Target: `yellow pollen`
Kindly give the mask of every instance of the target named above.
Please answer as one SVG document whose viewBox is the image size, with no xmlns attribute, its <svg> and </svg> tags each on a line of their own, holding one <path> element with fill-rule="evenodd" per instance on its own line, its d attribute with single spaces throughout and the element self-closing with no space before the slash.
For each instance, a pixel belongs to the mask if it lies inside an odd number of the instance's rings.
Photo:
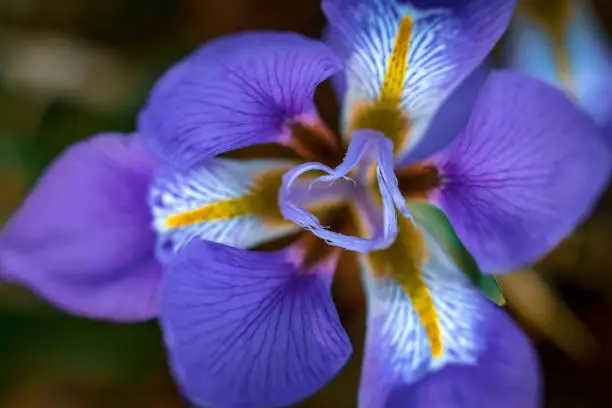
<svg viewBox="0 0 612 408">
<path fill-rule="evenodd" d="M 389 61 L 381 92 L 379 96 L 379 103 L 388 106 L 399 107 L 401 100 L 407 73 L 408 57 L 409 46 L 410 44 L 413 24 L 412 19 L 409 15 L 405 15 L 401 21 L 393 50 L 391 55 Z"/>
<path fill-rule="evenodd" d="M 272 222 L 280 222 L 284 221 L 276 204 L 278 192 L 282 182 L 282 176 L 285 170 L 265 173 L 256 178 L 253 184 L 251 191 L 242 196 L 238 197 L 206 204 L 198 208 L 169 216 L 166 222 L 167 227 L 174 228 L 204 222 L 227 219 L 243 216 L 252 215 L 258 216 Z"/>
<path fill-rule="evenodd" d="M 421 267 L 427 259 L 427 252 L 424 238 L 422 234 L 412 222 L 401 217 L 399 221 L 399 232 L 396 240 L 389 248 L 368 254 L 368 259 L 375 274 L 383 278 L 392 278 L 396 279 L 410 299 L 415 310 L 419 316 L 427 334 L 433 357 L 437 358 L 441 356 L 443 350 L 442 333 L 437 313 L 429 290 L 421 275 Z"/>
</svg>

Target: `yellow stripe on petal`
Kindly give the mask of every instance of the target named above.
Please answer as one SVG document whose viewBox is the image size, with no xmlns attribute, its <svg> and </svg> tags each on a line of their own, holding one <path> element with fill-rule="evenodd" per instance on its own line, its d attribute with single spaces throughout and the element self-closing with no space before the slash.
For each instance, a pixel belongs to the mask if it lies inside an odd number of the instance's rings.
<svg viewBox="0 0 612 408">
<path fill-rule="evenodd" d="M 412 35 L 413 22 L 409 15 L 405 15 L 401 21 L 393 50 L 390 57 L 380 93 L 377 100 L 357 103 L 354 108 L 349 125 L 349 132 L 358 129 L 370 129 L 382 132 L 385 136 L 393 141 L 395 150 L 400 150 L 408 139 L 410 127 L 410 121 L 401 107 L 404 86 L 407 75 L 409 48 Z"/>
<path fill-rule="evenodd" d="M 422 277 L 421 269 L 427 258 L 427 251 L 423 235 L 412 222 L 402 217 L 399 221 L 399 232 L 396 240 L 389 248 L 368 254 L 367 258 L 377 278 L 392 278 L 396 280 L 410 299 L 413 306 L 425 328 L 429 341 L 433 357 L 437 358 L 441 356 L 443 349 L 442 335 L 440 323 L 430 292 Z"/>
<path fill-rule="evenodd" d="M 282 182 L 282 176 L 286 169 L 264 173 L 255 179 L 250 192 L 242 196 L 230 199 L 210 203 L 198 208 L 169 216 L 166 222 L 167 227 L 174 228 L 205 222 L 227 219 L 244 216 L 258 216 L 269 222 L 283 222 L 283 218 L 278 208 L 277 201 L 278 192 Z"/>
<path fill-rule="evenodd" d="M 390 58 L 379 99 L 379 103 L 389 106 L 398 107 L 400 105 L 407 73 L 408 58 L 408 54 L 412 31 L 413 24 L 412 19 L 409 15 L 405 15 L 401 21 L 393 50 Z"/>
</svg>

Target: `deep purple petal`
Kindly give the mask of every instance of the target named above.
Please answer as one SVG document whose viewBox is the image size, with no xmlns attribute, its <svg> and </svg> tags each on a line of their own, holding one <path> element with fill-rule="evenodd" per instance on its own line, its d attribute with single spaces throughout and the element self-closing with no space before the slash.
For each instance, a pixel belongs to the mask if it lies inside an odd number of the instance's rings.
<svg viewBox="0 0 612 408">
<path fill-rule="evenodd" d="M 196 404 L 217 407 L 260 407 L 285 406 L 301 400 L 326 384 L 343 367 L 351 353 L 351 345 L 341 325 L 330 295 L 330 271 L 326 266 L 307 270 L 295 267 L 295 258 L 290 250 L 275 252 L 251 252 L 209 242 L 194 240 L 170 263 L 164 278 L 161 308 L 161 320 L 175 376 L 185 395 Z"/>
<path fill-rule="evenodd" d="M 401 18 L 408 13 L 413 19 L 412 38 L 409 51 L 407 76 L 402 104 L 412 123 L 410 138 L 404 153 L 420 141 L 431 119 L 443 101 L 487 56 L 506 28 L 515 5 L 515 0 L 460 0 L 443 2 L 384 0 L 324 0 L 321 5 L 331 25 L 327 33 L 328 42 L 338 53 L 346 65 L 346 92 L 343 113 L 345 125 L 353 111 L 353 105 L 362 101 L 375 100 L 379 95 Z"/>
<path fill-rule="evenodd" d="M 371 272 L 365 262 L 363 272 L 364 286 L 368 300 L 367 331 L 359 401 L 362 408 L 430 407 L 434 408 L 457 407 L 463 408 L 496 406 L 529 408 L 537 405 L 539 389 L 537 359 L 526 338 L 512 323 L 502 310 L 481 295 L 471 284 L 467 276 L 458 269 L 431 235 L 425 233 L 430 260 L 422 268 L 422 275 L 432 298 L 442 332 L 442 353 L 438 358 L 433 357 L 424 326 L 410 299 L 396 281 L 382 279 Z M 496 397 L 495 404 L 490 403 Z"/>
<path fill-rule="evenodd" d="M 589 212 L 607 183 L 610 167 L 610 159 L 608 151 L 592 121 L 560 91 L 525 75 L 507 72 L 495 72 L 489 77 L 478 100 L 467 128 L 450 146 L 435 158 L 444 180 L 437 202 L 446 213 L 458 235 L 486 273 L 506 272 L 530 264 L 550 250 L 575 228 Z"/>
<path fill-rule="evenodd" d="M 59 307 L 76 314 L 121 321 L 134 321 L 154 317 L 157 312 L 156 294 L 161 275 L 161 267 L 154 258 L 155 238 L 147 205 L 147 192 L 156 163 L 135 135 L 104 134 L 74 145 L 56 160 L 45 173 L 22 206 L 4 228 L 0 237 L 0 268 L 8 280 L 25 284 Z"/>
<path fill-rule="evenodd" d="M 218 154 L 255 144 L 276 142 L 289 143 L 288 123 L 293 120 L 316 121 L 318 117 L 313 101 L 313 96 L 317 85 L 341 68 L 336 55 L 323 44 L 297 34 L 265 32 L 256 32 L 223 37 L 205 45 L 174 67 L 156 86 L 139 118 L 139 130 L 148 146 L 158 155 L 176 167 L 187 168 Z"/>
</svg>

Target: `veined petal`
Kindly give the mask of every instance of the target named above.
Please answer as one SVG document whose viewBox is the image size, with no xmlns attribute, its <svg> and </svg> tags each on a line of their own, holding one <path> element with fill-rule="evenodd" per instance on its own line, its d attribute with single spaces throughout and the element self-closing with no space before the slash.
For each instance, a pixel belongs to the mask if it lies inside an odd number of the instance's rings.
<svg viewBox="0 0 612 408">
<path fill-rule="evenodd" d="M 155 237 L 147 204 L 147 192 L 157 163 L 141 144 L 137 135 L 104 134 L 74 145 L 59 157 L 47 170 L 22 206 L 4 228 L 0 236 L 0 270 L 9 281 L 24 283 L 54 304 L 73 313 L 91 317 L 125 321 L 135 321 L 154 317 L 157 312 L 157 290 L 161 277 L 161 266 L 155 259 Z"/>
<path fill-rule="evenodd" d="M 407 143 L 401 147 L 400 158 L 421 139 L 432 117 L 446 97 L 477 67 L 491 50 L 507 26 L 515 4 L 515 0 L 467 0 L 432 2 L 419 1 L 405 2 L 394 0 L 324 0 L 322 6 L 330 24 L 328 32 L 329 43 L 338 52 L 346 66 L 346 94 L 344 99 L 343 114 L 346 129 L 360 102 L 376 100 L 380 95 L 400 22 L 405 14 L 412 18 L 412 33 L 409 45 L 406 77 L 400 106 L 406 111 L 411 127 Z"/>
<path fill-rule="evenodd" d="M 405 217 L 411 217 L 398 187 L 398 183 L 393 170 L 393 144 L 379 132 L 362 129 L 354 132 L 344 160 L 340 165 L 333 169 L 321 163 L 305 163 L 292 169 L 284 175 L 279 201 L 282 214 L 285 218 L 310 231 L 330 244 L 354 251 L 363 252 L 388 247 L 394 240 L 397 233 L 396 207 Z M 300 176 L 311 171 L 320 171 L 328 174 L 316 178 L 309 184 L 312 186 L 320 183 L 328 189 L 336 189 L 338 184 L 346 184 L 346 180 L 354 182 L 354 191 L 352 195 L 373 231 L 369 239 L 356 236 L 348 236 L 329 229 L 321 224 L 317 217 L 306 210 L 295 197 L 294 186 Z M 376 175 L 382 203 L 382 217 L 380 217 L 380 211 L 372 201 L 363 181 L 368 177 L 368 173 L 375 163 Z"/>
<path fill-rule="evenodd" d="M 406 155 L 396 162 L 396 169 L 402 169 L 409 165 L 424 161 L 436 153 L 450 145 L 455 138 L 466 126 L 480 91 L 492 69 L 486 61 L 473 71 L 446 99 L 435 114 L 420 143 L 416 144 Z"/>
<path fill-rule="evenodd" d="M 393 278 L 383 278 L 377 268 L 383 265 L 366 258 L 362 274 L 368 303 L 367 328 L 364 363 L 359 400 L 360 407 L 368 408 L 389 407 L 463 407 L 496 406 L 506 400 L 508 408 L 516 406 L 535 407 L 538 399 L 538 384 L 536 358 L 526 339 L 512 324 L 502 310 L 479 294 L 467 278 L 450 260 L 427 230 L 422 230 L 429 255 L 421 270 L 423 280 L 430 294 L 441 331 L 441 354 L 435 356 L 430 345 L 427 325 L 418 312 L 418 299 L 407 296 L 401 284 Z M 406 240 L 399 232 L 398 243 L 406 252 L 414 244 L 413 240 Z M 386 259 L 393 262 L 400 259 L 389 254 Z M 399 270 L 406 265 L 394 265 Z"/>
<path fill-rule="evenodd" d="M 346 362 L 351 353 L 351 345 L 336 313 L 330 294 L 331 274 L 335 260 L 307 268 L 301 266 L 296 252 L 291 249 L 278 252 L 250 252 L 208 242 L 194 240 L 170 263 L 164 278 L 161 307 L 161 320 L 174 374 L 182 390 L 189 399 L 204 406 L 225 407 L 265 407 L 290 405 L 313 393 L 333 378 Z"/>
<path fill-rule="evenodd" d="M 539 408 L 542 404 L 540 372 L 538 367 L 537 356 L 527 338 L 503 311 L 490 303 L 485 303 L 483 309 L 487 326 L 482 334 L 485 348 L 474 365 L 461 365 L 451 364 L 437 371 L 429 373 L 417 383 L 390 389 L 384 407 L 389 408 L 413 407 L 418 408 L 471 408 L 475 407 L 524 408 Z M 367 377 L 362 381 L 361 396 L 365 395 L 369 383 Z M 379 403 L 370 407 L 382 407 Z"/>
<path fill-rule="evenodd" d="M 293 162 L 278 160 L 249 160 L 211 159 L 204 164 L 195 167 L 187 171 L 179 172 L 171 168 L 165 168 L 158 172 L 150 191 L 149 203 L 153 215 L 155 228 L 158 232 L 157 251 L 159 259 L 165 260 L 189 243 L 192 239 L 197 238 L 220 243 L 240 248 L 249 248 L 296 231 L 298 227 L 291 223 L 284 221 L 278 208 L 278 193 L 283 173 L 292 166 Z"/>
<path fill-rule="evenodd" d="M 335 55 L 323 44 L 297 34 L 264 32 L 255 32 L 220 38 L 200 48 L 167 74 L 154 89 L 139 119 L 139 129 L 146 143 L 154 152 L 174 166 L 185 169 L 202 162 L 218 154 L 256 144 L 276 142 L 291 144 L 289 124 L 294 120 L 310 124 L 318 123 L 318 115 L 312 99 L 317 85 L 339 69 L 340 63 Z"/>
<path fill-rule="evenodd" d="M 501 273 L 529 265 L 550 250 L 575 228 L 589 212 L 608 182 L 610 159 L 608 151 L 590 118 L 574 105 L 562 92 L 526 75 L 499 71 L 491 74 L 479 97 L 467 128 L 448 148 L 434 158 L 444 182 L 435 201 L 445 211 L 462 242 L 475 258 L 484 273 Z"/>
<path fill-rule="evenodd" d="M 612 82 L 608 80 L 612 72 L 612 49 L 601 23 L 588 3 L 578 4 L 567 1 L 564 7 L 568 8 L 564 21 L 543 21 L 547 16 L 536 16 L 525 11 L 517 13 L 504 46 L 508 67 L 519 69 L 550 83 L 562 88 L 578 101 L 581 107 L 587 111 L 599 126 L 612 125 Z M 542 11 L 548 12 L 548 3 Z"/>
</svg>

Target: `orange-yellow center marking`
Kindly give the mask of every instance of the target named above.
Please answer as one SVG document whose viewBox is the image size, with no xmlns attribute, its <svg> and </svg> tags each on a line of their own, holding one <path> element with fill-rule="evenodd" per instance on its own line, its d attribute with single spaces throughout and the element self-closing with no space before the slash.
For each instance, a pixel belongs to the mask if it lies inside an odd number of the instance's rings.
<svg viewBox="0 0 612 408">
<path fill-rule="evenodd" d="M 405 15 L 401 20 L 394 46 L 390 57 L 380 93 L 377 100 L 363 102 L 356 104 L 350 122 L 349 133 L 356 129 L 371 129 L 379 131 L 394 142 L 394 146 L 396 151 L 401 149 L 408 138 L 410 125 L 409 120 L 401 107 L 403 90 L 407 75 L 409 48 L 412 35 L 413 22 L 409 15 Z"/>
<path fill-rule="evenodd" d="M 228 219 L 242 216 L 255 215 L 272 222 L 282 222 L 283 219 L 276 204 L 278 192 L 282 182 L 282 176 L 285 170 L 264 173 L 255 179 L 251 191 L 244 195 L 238 197 L 206 204 L 198 208 L 169 216 L 165 224 L 170 228 L 175 228 L 198 223 L 211 221 Z"/>
<path fill-rule="evenodd" d="M 442 334 L 439 319 L 429 290 L 422 278 L 421 269 L 427 258 L 427 249 L 423 235 L 411 221 L 401 217 L 399 221 L 399 232 L 397 238 L 389 248 L 368 254 L 367 258 L 374 273 L 379 278 L 394 278 L 401 286 L 410 299 L 415 310 L 423 323 L 430 345 L 433 357 L 437 358 L 441 356 L 443 349 Z"/>
<path fill-rule="evenodd" d="M 411 39 L 413 22 L 409 15 L 405 15 L 402 19 L 399 28 L 392 53 L 390 57 L 389 62 L 379 98 L 379 103 L 389 106 L 399 107 L 407 74 L 408 56 L 409 47 Z"/>
</svg>

